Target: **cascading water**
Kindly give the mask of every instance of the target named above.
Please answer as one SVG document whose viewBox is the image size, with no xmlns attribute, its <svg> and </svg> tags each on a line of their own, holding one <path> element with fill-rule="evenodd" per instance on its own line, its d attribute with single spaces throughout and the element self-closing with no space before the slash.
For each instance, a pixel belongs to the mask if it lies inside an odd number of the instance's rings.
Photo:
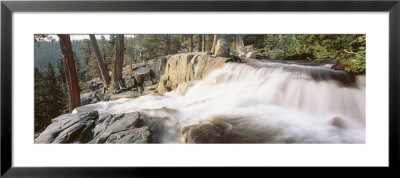
<svg viewBox="0 0 400 178">
<path fill-rule="evenodd" d="M 116 113 L 137 111 L 141 110 L 152 116 L 156 117 L 170 118 L 166 120 L 154 120 L 154 122 L 162 122 L 163 127 L 161 141 L 165 143 L 181 143 L 185 141 L 182 131 L 185 127 L 200 124 L 207 124 L 223 130 L 224 142 L 241 143 L 365 143 L 365 76 L 354 77 L 343 71 L 335 71 L 323 66 L 308 66 L 292 64 L 272 63 L 255 63 L 247 64 L 227 63 L 224 67 L 215 70 L 202 80 L 186 82 L 179 85 L 177 89 L 164 95 L 148 95 L 133 99 L 122 99 L 111 102 L 103 102 L 92 105 L 89 107 L 97 107 L 100 113 Z"/>
</svg>

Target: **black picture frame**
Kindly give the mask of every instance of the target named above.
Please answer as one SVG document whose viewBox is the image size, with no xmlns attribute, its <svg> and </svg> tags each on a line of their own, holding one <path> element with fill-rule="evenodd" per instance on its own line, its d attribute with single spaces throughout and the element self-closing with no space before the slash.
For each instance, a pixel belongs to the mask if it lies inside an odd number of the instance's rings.
<svg viewBox="0 0 400 178">
<path fill-rule="evenodd" d="M 158 176 L 186 174 L 176 168 L 155 167 L 151 168 L 109 167 L 98 168 L 94 167 L 52 168 L 27 168 L 13 167 L 12 162 L 12 84 L 12 73 L 11 69 L 12 63 L 12 23 L 13 12 L 121 12 L 134 11 L 161 12 L 178 11 L 182 12 L 205 11 L 238 11 L 257 12 L 268 11 L 281 12 L 357 12 L 389 12 L 389 117 L 389 167 L 371 168 L 362 168 L 367 172 L 373 170 L 396 172 L 399 167 L 399 137 L 400 129 L 398 120 L 400 115 L 399 103 L 400 99 L 400 88 L 399 84 L 400 78 L 400 0 L 393 1 L 1 1 L 1 104 L 1 175 L 8 177 L 118 177 L 141 176 Z M 232 174 L 236 174 L 244 169 L 238 168 L 226 170 L 228 168 L 206 168 L 211 170 L 204 171 L 205 168 L 184 168 L 185 172 L 192 172 L 195 176 L 214 174 L 208 171 L 217 171 L 221 173 L 228 171 Z M 277 167 L 273 169 L 268 168 L 268 174 L 279 173 L 283 174 L 292 172 Z M 265 173 L 265 168 L 250 168 L 249 173 Z M 328 175 L 342 175 L 340 171 L 325 170 Z M 301 173 L 309 173 L 310 169 L 289 168 Z M 356 168 L 356 172 L 362 171 Z M 329 168 L 319 168 L 324 170 Z"/>
</svg>

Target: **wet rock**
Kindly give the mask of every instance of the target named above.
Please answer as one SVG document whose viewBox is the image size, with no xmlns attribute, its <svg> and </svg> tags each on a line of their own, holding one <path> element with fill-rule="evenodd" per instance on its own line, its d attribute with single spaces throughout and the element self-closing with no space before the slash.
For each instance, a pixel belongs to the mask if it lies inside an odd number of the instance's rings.
<svg viewBox="0 0 400 178">
<path fill-rule="evenodd" d="M 62 115 L 52 120 L 52 124 L 51 124 L 35 139 L 35 143 L 86 143 L 92 138 L 93 134 L 92 130 L 95 126 L 95 122 L 99 116 L 97 111 L 90 112 L 77 114 L 68 114 Z"/>
<path fill-rule="evenodd" d="M 192 125 L 187 126 L 182 129 L 182 134 L 185 143 L 260 143 L 264 140 L 256 137 L 249 137 L 248 134 L 252 132 L 244 129 L 237 126 L 239 126 L 237 123 L 243 118 L 232 118 L 221 116 L 210 119 L 209 121 L 203 123 Z"/>
<path fill-rule="evenodd" d="M 338 61 L 336 61 L 334 65 L 332 65 L 331 69 L 336 70 L 345 70 L 345 66 L 341 63 Z"/>
<path fill-rule="evenodd" d="M 211 124 L 200 124 L 198 125 L 193 125 L 184 127 L 182 131 L 182 135 L 184 136 L 186 144 L 187 143 L 222 143 L 222 135 L 223 131 L 217 127 Z"/>
<path fill-rule="evenodd" d="M 143 122 L 143 126 L 147 126 L 151 133 L 151 143 L 182 143 L 181 136 L 181 130 L 179 126 L 179 121 L 177 117 L 178 111 L 174 109 L 164 107 L 159 109 L 143 110 L 139 112 L 141 118 Z"/>
</svg>

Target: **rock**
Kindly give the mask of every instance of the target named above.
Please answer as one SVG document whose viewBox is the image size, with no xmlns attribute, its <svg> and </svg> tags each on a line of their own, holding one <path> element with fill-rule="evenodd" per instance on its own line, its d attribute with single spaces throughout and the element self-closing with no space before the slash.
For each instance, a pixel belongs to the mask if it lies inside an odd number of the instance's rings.
<svg viewBox="0 0 400 178">
<path fill-rule="evenodd" d="M 253 52 L 254 51 L 254 47 L 251 45 L 247 45 L 249 46 L 245 46 L 245 51 L 248 52 Z"/>
<path fill-rule="evenodd" d="M 92 129 L 93 129 L 95 125 L 95 121 L 97 120 L 99 116 L 97 111 L 90 112 L 77 114 L 65 114 L 53 119 L 51 124 L 35 139 L 34 143 L 87 143 L 93 137 L 93 133 Z"/>
<path fill-rule="evenodd" d="M 123 91 L 125 92 L 121 92 L 117 94 L 109 94 L 106 96 L 108 100 L 106 101 L 112 101 L 117 100 L 123 98 L 135 98 L 141 96 L 141 92 L 135 91 Z"/>
<path fill-rule="evenodd" d="M 98 90 L 99 89 L 103 88 L 104 85 L 101 79 L 97 77 L 97 78 L 92 79 L 92 80 L 87 82 L 86 85 L 89 90 L 94 91 Z"/>
<path fill-rule="evenodd" d="M 144 87 L 144 90 L 150 91 L 157 90 L 158 84 L 153 84 L 155 85 L 152 85 Z"/>
<path fill-rule="evenodd" d="M 332 59 L 316 59 L 315 58 L 314 63 L 321 64 L 334 64 L 334 60 Z"/>
<path fill-rule="evenodd" d="M 101 92 L 97 92 L 96 94 L 97 98 L 101 101 L 104 101 L 104 94 Z"/>
<path fill-rule="evenodd" d="M 151 80 L 150 68 L 148 67 L 140 67 L 136 69 L 133 72 L 133 74 L 135 78 L 138 85 L 138 86 L 142 86 L 143 82 L 146 81 L 150 81 L 148 80 L 152 81 Z"/>
<path fill-rule="evenodd" d="M 87 92 L 89 93 L 84 93 L 80 95 L 81 104 L 82 106 L 87 104 L 91 104 L 90 103 L 92 99 L 92 96 L 91 96 L 93 92 Z"/>
<path fill-rule="evenodd" d="M 149 143 L 151 134 L 147 126 L 144 126 L 144 127 L 133 129 L 128 130 L 111 134 L 105 142 L 106 143 L 115 143 L 119 144 L 128 143 L 133 143 L 137 144 L 144 143 Z"/>
<path fill-rule="evenodd" d="M 125 85 L 126 89 L 130 89 L 134 87 L 135 87 L 135 77 L 133 75 L 129 75 L 124 77 L 123 78 L 125 82 Z"/>
<path fill-rule="evenodd" d="M 198 80 L 202 79 L 204 77 L 209 73 L 215 69 L 223 66 L 226 62 L 230 60 L 229 58 L 221 57 L 215 57 L 208 55 L 205 53 L 185 53 L 183 54 L 179 54 L 171 56 L 167 61 L 167 62 L 164 74 L 162 75 L 158 84 L 158 92 L 162 94 L 168 92 L 177 88 L 179 84 L 187 81 Z"/>
<path fill-rule="evenodd" d="M 219 57 L 228 57 L 229 55 L 230 50 L 228 42 L 224 39 L 219 38 L 217 42 L 215 48 L 215 52 L 214 56 Z"/>
<path fill-rule="evenodd" d="M 201 124 L 197 125 L 193 125 L 184 127 L 182 131 L 182 134 L 184 138 L 186 143 L 222 143 L 222 130 L 221 130 L 217 127 L 211 124 Z"/>
<path fill-rule="evenodd" d="M 149 60 L 148 64 L 152 67 L 150 67 L 151 77 L 152 79 L 159 80 L 163 74 L 164 73 L 167 61 L 170 56 L 163 56 L 161 57 L 150 60 Z M 154 83 L 156 83 L 155 81 Z"/>
<path fill-rule="evenodd" d="M 103 113 L 100 117 L 95 107 L 83 107 L 78 107 L 82 111 L 89 111 L 89 112 L 70 114 L 65 114 L 53 119 L 53 123 L 48 126 L 35 140 L 35 143 L 149 143 L 152 135 L 149 127 L 143 125 L 144 121 L 142 120 L 147 117 L 138 112 L 114 114 Z"/>
<path fill-rule="evenodd" d="M 213 118 L 206 122 L 194 125 L 185 126 L 182 130 L 182 135 L 186 143 L 261 143 L 262 139 L 256 137 L 252 138 L 248 137 L 249 133 L 254 134 L 249 131 L 242 128 L 236 123 L 242 118 L 231 118 L 223 116 L 218 116 Z"/>
<path fill-rule="evenodd" d="M 177 116 L 178 111 L 174 109 L 164 107 L 159 109 L 143 110 L 140 111 L 139 114 L 140 117 L 143 122 L 143 126 L 147 126 L 151 133 L 151 143 L 182 143 L 181 136 L 181 129 L 179 126 L 180 121 Z"/>
<path fill-rule="evenodd" d="M 113 138 L 119 136 L 125 135 L 123 136 L 130 135 L 125 139 L 132 140 L 127 138 L 131 138 L 135 137 L 130 134 L 139 132 L 137 130 L 129 133 L 130 132 L 126 133 L 126 131 L 130 131 L 134 130 L 143 126 L 143 120 L 141 120 L 138 112 L 133 112 L 131 113 L 125 113 L 113 115 L 107 115 L 103 116 L 96 122 L 96 126 L 94 129 L 94 137 L 90 143 L 115 143 L 117 142 L 121 143 L 121 139 Z M 146 131 L 142 131 L 142 136 L 137 137 L 136 140 L 142 140 L 146 136 L 145 140 L 148 140 L 150 133 L 147 134 Z M 133 142 L 128 142 L 131 143 Z"/>
<path fill-rule="evenodd" d="M 336 63 L 331 67 L 331 69 L 336 70 L 345 70 L 345 66 L 341 63 L 338 61 L 334 62 Z"/>
<path fill-rule="evenodd" d="M 342 129 L 346 128 L 346 124 L 345 124 L 344 120 L 339 117 L 334 117 L 330 119 L 329 123 L 333 126 L 338 127 L 336 128 Z"/>
<path fill-rule="evenodd" d="M 256 57 L 256 53 L 254 52 L 250 52 L 246 54 L 246 58 L 251 58 L 255 59 Z"/>
<path fill-rule="evenodd" d="M 147 80 L 143 82 L 142 86 L 145 87 L 153 85 L 153 82 L 151 80 Z"/>
<path fill-rule="evenodd" d="M 84 93 L 80 95 L 81 101 L 81 103 L 82 107 L 83 105 L 92 104 L 100 101 L 100 99 L 98 97 L 98 93 L 97 91 L 93 91 L 93 92 Z"/>
</svg>

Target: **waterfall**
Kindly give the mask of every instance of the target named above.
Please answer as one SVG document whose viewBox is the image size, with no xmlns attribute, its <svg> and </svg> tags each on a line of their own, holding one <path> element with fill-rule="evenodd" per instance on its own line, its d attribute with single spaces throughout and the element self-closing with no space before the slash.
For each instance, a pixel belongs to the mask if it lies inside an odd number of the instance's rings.
<svg viewBox="0 0 400 178">
<path fill-rule="evenodd" d="M 185 142 L 186 136 L 181 134 L 181 130 L 186 130 L 191 126 L 202 124 L 207 128 L 215 128 L 223 138 L 224 142 L 235 143 L 365 143 L 365 76 L 354 76 L 343 71 L 332 70 L 326 65 L 319 66 L 261 62 L 248 64 L 228 63 L 212 72 L 202 80 L 192 81 L 180 84 L 177 89 L 163 95 L 148 95 L 133 99 L 123 99 L 111 102 L 103 102 L 95 104 L 89 107 L 97 107 L 100 113 L 104 112 L 115 113 L 122 112 L 143 111 L 155 117 L 165 117 L 170 118 L 166 123 L 162 142 L 171 143 L 180 143 Z M 175 112 L 166 112 L 171 109 Z"/>
</svg>

